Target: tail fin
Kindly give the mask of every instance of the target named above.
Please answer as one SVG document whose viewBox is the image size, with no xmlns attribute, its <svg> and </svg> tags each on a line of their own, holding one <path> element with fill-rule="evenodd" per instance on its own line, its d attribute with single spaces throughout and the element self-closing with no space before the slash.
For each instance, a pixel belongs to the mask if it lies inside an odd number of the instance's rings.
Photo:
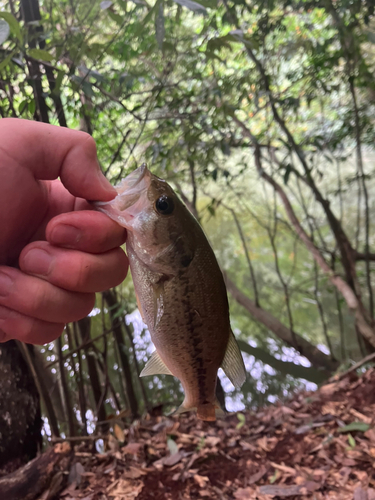
<svg viewBox="0 0 375 500">
<path fill-rule="evenodd" d="M 207 421 L 215 421 L 216 419 L 216 411 L 215 413 L 216 407 L 217 406 L 211 403 L 207 403 L 205 404 L 198 405 L 197 410 L 197 417 L 202 420 Z"/>
<path fill-rule="evenodd" d="M 202 420 L 207 421 L 214 421 L 218 418 L 223 418 L 225 415 L 225 413 L 221 407 L 219 402 L 215 399 L 215 403 L 209 403 L 201 404 L 196 407 L 186 407 L 183 402 L 180 407 L 176 411 L 171 414 L 175 415 L 179 415 L 183 413 L 196 410 L 197 412 L 197 417 Z"/>
</svg>

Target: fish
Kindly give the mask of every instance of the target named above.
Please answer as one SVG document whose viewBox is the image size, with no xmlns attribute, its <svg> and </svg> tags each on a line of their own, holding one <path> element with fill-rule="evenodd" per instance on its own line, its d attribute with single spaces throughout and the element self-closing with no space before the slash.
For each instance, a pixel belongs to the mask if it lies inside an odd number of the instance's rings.
<svg viewBox="0 0 375 500">
<path fill-rule="evenodd" d="M 124 178 L 116 188 L 118 195 L 111 202 L 95 202 L 95 207 L 126 228 L 128 233 L 126 247 L 139 310 L 143 320 L 149 330 L 155 349 L 140 375 L 145 376 L 165 374 L 176 376 L 182 384 L 185 397 L 183 403 L 177 410 L 177 414 L 195 410 L 199 419 L 212 422 L 223 413 L 215 395 L 218 370 L 220 366 L 234 386 L 240 388 L 247 377 L 242 356 L 230 325 L 229 307 L 226 288 L 221 270 L 214 253 L 202 228 L 197 220 L 167 182 L 153 175 L 144 163 Z"/>
</svg>

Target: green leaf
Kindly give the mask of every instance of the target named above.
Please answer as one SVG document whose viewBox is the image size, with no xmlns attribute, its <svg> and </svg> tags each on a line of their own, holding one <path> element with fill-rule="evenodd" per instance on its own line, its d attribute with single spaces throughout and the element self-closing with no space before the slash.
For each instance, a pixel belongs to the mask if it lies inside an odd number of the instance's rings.
<svg viewBox="0 0 375 500">
<path fill-rule="evenodd" d="M 9 24 L 5 21 L 6 20 L 0 19 L 0 45 L 4 43 L 7 39 L 10 33 L 10 29 Z"/>
<path fill-rule="evenodd" d="M 202 5 L 198 3 L 191 0 L 172 0 L 176 3 L 191 10 L 196 12 L 200 12 L 206 14 L 207 12 L 206 8 Z"/>
<path fill-rule="evenodd" d="M 45 50 L 41 49 L 33 48 L 35 49 L 30 49 L 27 54 L 35 59 L 50 62 L 55 58 L 50 53 Z"/>
<path fill-rule="evenodd" d="M 120 15 L 116 13 L 111 10 L 108 9 L 107 12 L 109 16 L 117 25 L 121 27 L 122 25 L 124 20 L 123 19 Z"/>
<path fill-rule="evenodd" d="M 278 473 L 277 469 L 276 469 L 273 475 L 270 479 L 270 484 L 272 484 L 276 481 L 278 477 Z"/>
<path fill-rule="evenodd" d="M 352 435 L 349 432 L 348 437 L 348 442 L 351 448 L 355 448 L 356 444 L 356 442 Z"/>
<path fill-rule="evenodd" d="M 245 424 L 246 423 L 246 419 L 244 415 L 242 413 L 238 413 L 237 416 L 239 422 L 236 427 L 237 430 L 242 428 Z"/>
<path fill-rule="evenodd" d="M 138 28 L 135 32 L 135 36 L 139 36 L 144 30 L 147 24 L 152 18 L 154 14 L 157 10 L 159 7 L 160 2 L 161 4 L 161 0 L 157 0 L 155 4 L 149 11 L 143 20 L 140 24 L 140 28 Z"/>
<path fill-rule="evenodd" d="M 57 77 L 55 81 L 55 85 L 54 89 L 52 93 L 56 95 L 60 92 L 61 85 L 64 77 L 65 76 L 65 72 L 59 69 Z"/>
<path fill-rule="evenodd" d="M 28 99 L 24 99 L 19 105 L 18 107 L 18 111 L 21 116 L 22 114 L 26 108 L 28 104 Z"/>
<path fill-rule="evenodd" d="M 124 315 L 125 313 L 125 306 L 123 305 L 121 305 L 115 313 L 112 318 L 112 320 L 114 320 Z M 118 304 L 116 304 L 115 307 L 118 307 Z"/>
<path fill-rule="evenodd" d="M 370 429 L 371 426 L 369 424 L 362 422 L 353 422 L 343 427 L 338 429 L 338 432 L 341 433 L 351 432 L 354 431 L 365 432 Z"/>
<path fill-rule="evenodd" d="M 0 71 L 6 67 L 10 62 L 13 56 L 14 56 L 14 52 L 13 52 L 7 56 L 4 60 L 0 62 Z"/>
<path fill-rule="evenodd" d="M 28 109 L 31 115 L 34 115 L 35 112 L 36 104 L 34 99 L 33 99 L 29 102 L 28 107 Z"/>
<path fill-rule="evenodd" d="M 8 24 L 11 32 L 16 36 L 21 43 L 22 43 L 23 39 L 19 23 L 13 15 L 7 12 L 0 12 L 0 18 L 4 19 Z"/>
</svg>

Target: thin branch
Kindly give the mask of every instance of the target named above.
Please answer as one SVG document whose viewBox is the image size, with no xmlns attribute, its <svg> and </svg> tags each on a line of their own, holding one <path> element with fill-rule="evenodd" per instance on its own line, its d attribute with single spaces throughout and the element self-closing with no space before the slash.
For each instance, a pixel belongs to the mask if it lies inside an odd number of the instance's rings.
<svg viewBox="0 0 375 500">
<path fill-rule="evenodd" d="M 236 224 L 237 228 L 242 244 L 245 255 L 250 273 L 253 288 L 255 303 L 258 308 L 260 306 L 258 289 L 257 288 L 257 284 L 254 270 L 247 245 L 244 233 L 243 232 L 242 227 L 238 219 L 236 212 L 231 208 L 223 203 L 220 204 L 229 211 L 230 211 Z"/>
<path fill-rule="evenodd" d="M 362 154 L 361 139 L 360 122 L 356 92 L 354 86 L 354 76 L 349 76 L 349 84 L 353 102 L 355 123 L 356 139 L 357 165 L 359 176 L 361 181 L 365 204 L 365 253 L 367 257 L 365 261 L 366 263 L 366 278 L 369 297 L 369 311 L 372 318 L 374 318 L 374 300 L 371 279 L 371 272 L 370 261 L 368 257 L 369 251 L 370 251 L 369 246 L 370 218 L 368 193 L 365 179 Z"/>
</svg>

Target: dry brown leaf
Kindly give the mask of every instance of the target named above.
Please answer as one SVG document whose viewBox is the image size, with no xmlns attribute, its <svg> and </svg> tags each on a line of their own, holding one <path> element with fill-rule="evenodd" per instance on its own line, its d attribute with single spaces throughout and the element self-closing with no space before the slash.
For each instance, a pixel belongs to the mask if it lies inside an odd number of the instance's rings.
<svg viewBox="0 0 375 500">
<path fill-rule="evenodd" d="M 338 384 L 336 382 L 329 384 L 325 385 L 320 388 L 319 393 L 323 395 L 329 396 L 335 393 L 339 388 L 338 389 Z"/>
<path fill-rule="evenodd" d="M 349 411 L 354 417 L 360 421 L 364 422 L 370 425 L 372 422 L 372 418 L 368 417 L 356 410 L 352 408 Z"/>
<path fill-rule="evenodd" d="M 212 497 L 211 493 L 212 492 L 207 489 L 202 489 L 204 490 L 199 490 L 199 495 L 202 497 Z"/>
<path fill-rule="evenodd" d="M 293 468 L 283 465 L 272 462 L 270 462 L 270 465 L 276 469 L 278 469 L 290 475 L 294 475 L 296 474 L 296 470 Z"/>
<path fill-rule="evenodd" d="M 163 459 L 163 465 L 169 466 L 173 466 L 179 462 L 185 455 L 185 454 L 183 451 L 179 451 Z"/>
<path fill-rule="evenodd" d="M 115 436 L 120 443 L 124 443 L 125 439 L 125 435 L 123 429 L 117 424 L 115 424 L 113 428 L 113 429 Z"/>
<path fill-rule="evenodd" d="M 277 438 L 267 438 L 267 436 L 263 436 L 263 437 L 258 439 L 256 442 L 259 447 L 265 451 L 268 452 L 272 451 L 273 449 L 276 445 L 278 441 Z"/>
<path fill-rule="evenodd" d="M 368 493 L 366 490 L 362 489 L 362 487 L 357 487 L 354 491 L 354 495 L 353 500 L 369 500 Z"/>
<path fill-rule="evenodd" d="M 147 474 L 147 472 L 146 472 L 140 468 L 133 467 L 131 466 L 128 470 L 124 472 L 123 477 L 126 479 L 136 479 Z"/>
<path fill-rule="evenodd" d="M 124 479 L 119 479 L 112 485 L 107 488 L 107 492 L 108 496 L 113 497 L 117 500 L 132 500 L 136 498 L 139 494 L 143 488 L 143 483 L 137 484 L 133 484 L 135 483 Z"/>
<path fill-rule="evenodd" d="M 267 473 L 268 470 L 269 469 L 263 466 L 262 466 L 258 472 L 254 474 L 249 477 L 247 482 L 249 485 L 254 484 L 257 482 Z"/>
<path fill-rule="evenodd" d="M 339 416 L 341 413 L 340 408 L 343 404 L 340 402 L 329 402 L 325 404 L 324 404 L 321 409 L 321 414 L 324 415 L 328 415 Z"/>
<path fill-rule="evenodd" d="M 107 441 L 107 445 L 110 450 L 114 452 L 118 450 L 119 450 L 119 443 L 117 439 L 111 434 L 109 434 L 108 437 Z"/>
<path fill-rule="evenodd" d="M 320 488 L 319 484 L 312 481 L 308 481 L 301 485 L 292 485 L 288 486 L 282 485 L 272 485 L 262 486 L 259 488 L 259 492 L 264 495 L 277 496 L 283 498 L 292 496 L 305 495 L 314 491 Z"/>
<path fill-rule="evenodd" d="M 219 442 L 220 444 L 221 438 L 212 436 L 207 436 L 205 439 L 205 444 L 209 446 L 216 446 Z"/>
<path fill-rule="evenodd" d="M 206 476 L 200 476 L 202 475 L 195 474 L 193 477 L 194 481 L 198 484 L 200 488 L 204 488 L 209 481 L 209 478 Z"/>
<path fill-rule="evenodd" d="M 368 439 L 373 443 L 375 443 L 375 430 L 373 429 L 368 429 L 364 434 L 364 436 Z"/>
<path fill-rule="evenodd" d="M 134 442 L 126 445 L 125 447 L 121 448 L 121 450 L 123 453 L 134 454 L 134 455 L 138 454 L 138 453 L 143 446 L 143 444 L 141 443 Z"/>
<path fill-rule="evenodd" d="M 238 500 L 249 500 L 253 495 L 255 491 L 255 490 L 249 487 L 245 487 L 247 488 L 240 488 L 234 493 L 234 497 Z"/>
</svg>

